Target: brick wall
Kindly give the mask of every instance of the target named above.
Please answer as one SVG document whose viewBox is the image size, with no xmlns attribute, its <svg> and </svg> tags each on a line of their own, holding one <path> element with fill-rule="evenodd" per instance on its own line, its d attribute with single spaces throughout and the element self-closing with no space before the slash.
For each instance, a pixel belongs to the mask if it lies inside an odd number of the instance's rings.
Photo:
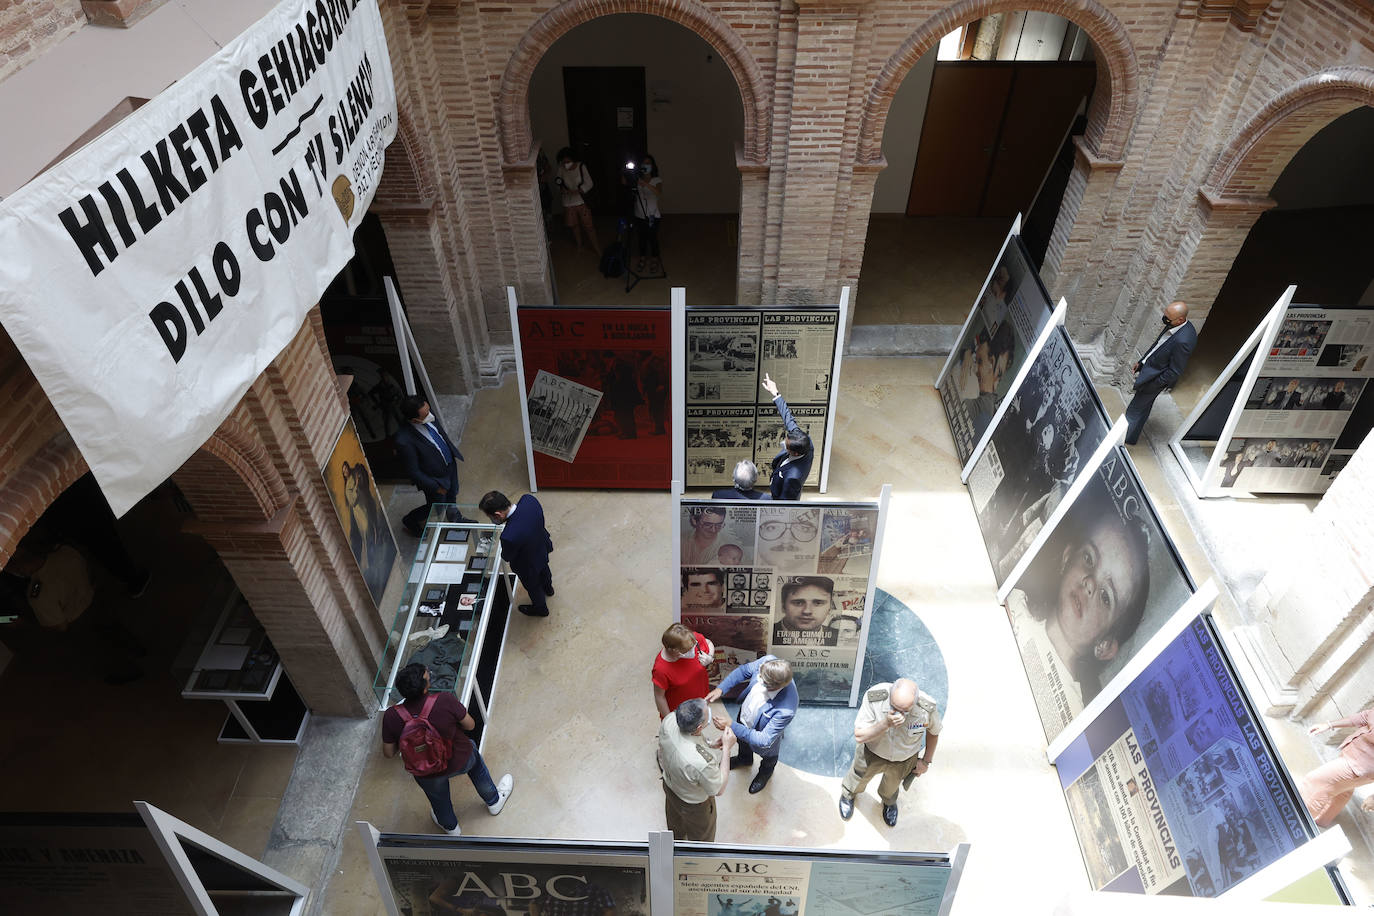
<svg viewBox="0 0 1374 916">
<path fill-rule="evenodd" d="M 80 0 L 0 0 L 0 81 L 38 57 L 48 48 L 56 44 L 87 22 Z"/>
</svg>

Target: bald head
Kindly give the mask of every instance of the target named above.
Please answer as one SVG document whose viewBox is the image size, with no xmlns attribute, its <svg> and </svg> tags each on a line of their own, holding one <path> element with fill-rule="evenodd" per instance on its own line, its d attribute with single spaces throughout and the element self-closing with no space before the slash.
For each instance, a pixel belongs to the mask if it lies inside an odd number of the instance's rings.
<svg viewBox="0 0 1374 916">
<path fill-rule="evenodd" d="M 918 694 L 917 684 L 909 678 L 900 678 L 893 683 L 890 694 L 890 702 L 894 709 L 904 712 L 909 712 L 915 704 Z"/>
<path fill-rule="evenodd" d="M 1164 313 L 1165 317 L 1169 319 L 1171 326 L 1179 326 L 1187 320 L 1188 312 L 1188 307 L 1186 303 L 1182 301 L 1174 301 L 1165 307 Z"/>
</svg>

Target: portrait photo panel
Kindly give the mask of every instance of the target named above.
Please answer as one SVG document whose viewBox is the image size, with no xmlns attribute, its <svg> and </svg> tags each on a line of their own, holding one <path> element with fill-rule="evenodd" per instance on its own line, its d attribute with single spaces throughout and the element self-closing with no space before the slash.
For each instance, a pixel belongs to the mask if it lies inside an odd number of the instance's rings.
<svg viewBox="0 0 1374 916">
<path fill-rule="evenodd" d="M 1049 535 L 1007 596 L 1006 608 L 1048 741 L 1053 739 L 1193 593 L 1193 584 L 1121 447 L 1111 451 Z"/>
</svg>

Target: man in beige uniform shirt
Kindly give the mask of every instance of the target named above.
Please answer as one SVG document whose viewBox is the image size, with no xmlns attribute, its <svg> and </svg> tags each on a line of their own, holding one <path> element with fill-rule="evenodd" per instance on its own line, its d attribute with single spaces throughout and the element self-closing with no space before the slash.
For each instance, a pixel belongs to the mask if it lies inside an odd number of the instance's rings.
<svg viewBox="0 0 1374 916">
<path fill-rule="evenodd" d="M 926 772 L 931 764 L 942 724 L 935 700 L 919 690 L 914 681 L 902 677 L 895 682 L 875 684 L 866 691 L 856 719 L 854 735 L 857 744 L 855 757 L 850 771 L 843 780 L 839 806 L 841 817 L 847 821 L 853 814 L 855 795 L 861 792 L 875 776 L 881 776 L 878 793 L 883 805 L 883 819 L 888 826 L 895 826 L 897 819 L 897 796 L 899 787 L 908 789 L 912 780 Z"/>
<path fill-rule="evenodd" d="M 737 742 L 727 720 L 721 719 L 725 726 L 721 741 L 709 742 L 701 736 L 705 726 L 712 721 L 707 703 L 701 699 L 689 699 L 662 720 L 659 736 L 659 756 L 665 799 L 665 814 L 668 827 L 678 839 L 700 842 L 714 842 L 717 823 L 715 797 L 723 793 L 728 780 L 730 752 Z"/>
</svg>

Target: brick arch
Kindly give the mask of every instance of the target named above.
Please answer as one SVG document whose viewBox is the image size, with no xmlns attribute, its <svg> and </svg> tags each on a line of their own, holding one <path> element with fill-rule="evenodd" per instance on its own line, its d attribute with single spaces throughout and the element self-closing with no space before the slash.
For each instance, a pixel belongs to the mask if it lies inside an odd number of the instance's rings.
<svg viewBox="0 0 1374 916">
<path fill-rule="evenodd" d="M 273 463 L 266 447 L 260 439 L 233 419 L 225 420 L 200 450 L 213 456 L 230 467 L 243 483 L 255 502 L 262 519 L 270 519 L 292 499 L 285 481 Z"/>
<path fill-rule="evenodd" d="M 57 498 L 90 468 L 66 430 L 62 429 L 25 458 L 22 466 L 6 475 L 0 490 L 0 503 L 6 516 L 0 526 L 0 565 L 8 561 L 19 541 Z"/>
<path fill-rule="evenodd" d="M 501 79 L 499 98 L 499 123 L 504 163 L 515 165 L 529 160 L 532 141 L 528 102 L 529 83 L 540 60 L 556 41 L 576 26 L 613 14 L 651 14 L 685 26 L 710 44 L 729 68 L 740 91 L 744 116 L 743 157 L 749 163 L 766 164 L 769 155 L 768 80 L 740 37 L 722 17 L 695 0 L 569 0 L 554 7 L 532 24 L 516 45 Z"/>
<path fill-rule="evenodd" d="M 398 112 L 396 142 L 389 148 L 386 162 L 377 189 L 375 205 L 380 208 L 417 205 L 434 197 L 435 182 L 425 165 L 428 161 L 413 120 L 407 111 L 401 108 Z"/>
<path fill-rule="evenodd" d="M 884 65 L 866 99 L 861 119 L 857 158 L 860 164 L 878 163 L 882 157 L 882 138 L 890 105 L 904 78 L 923 55 L 935 47 L 941 38 L 963 24 L 1001 12 L 1032 11 L 1047 12 L 1067 18 L 1085 30 L 1093 42 L 1097 55 L 1099 86 L 1090 105 L 1085 141 L 1101 159 L 1118 160 L 1123 156 L 1128 136 L 1136 116 L 1140 78 L 1138 61 L 1128 33 L 1117 17 L 1095 0 L 961 0 L 942 9 L 911 34 Z"/>
<path fill-rule="evenodd" d="M 1374 69 L 1363 67 L 1342 67 L 1316 73 L 1286 88 L 1257 111 L 1231 138 L 1219 156 L 1203 186 L 1205 191 L 1219 197 L 1266 197 L 1283 170 L 1306 142 L 1335 119 L 1361 106 L 1374 106 Z"/>
</svg>

